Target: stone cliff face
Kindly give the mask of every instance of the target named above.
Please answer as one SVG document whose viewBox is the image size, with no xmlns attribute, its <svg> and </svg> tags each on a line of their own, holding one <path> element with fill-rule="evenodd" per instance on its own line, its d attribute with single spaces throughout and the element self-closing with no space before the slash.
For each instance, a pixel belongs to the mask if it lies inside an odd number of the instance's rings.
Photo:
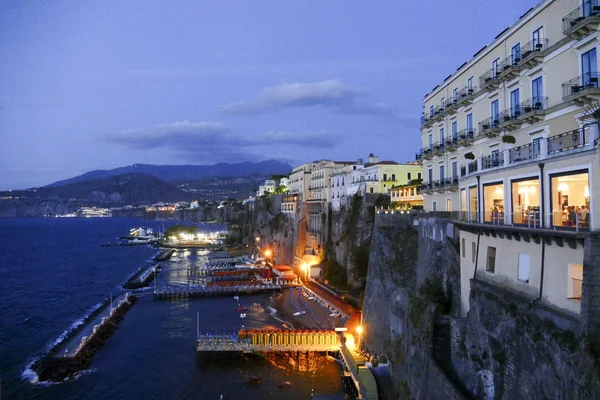
<svg viewBox="0 0 600 400">
<path fill-rule="evenodd" d="M 256 243 L 256 238 L 259 238 L 259 245 L 263 248 L 269 247 L 273 255 L 273 261 L 277 264 L 286 264 L 290 265 L 294 264 L 294 259 L 298 242 L 299 232 L 304 223 L 304 230 L 306 223 L 303 219 L 298 220 L 280 213 L 281 195 L 273 195 L 269 197 L 258 199 L 252 205 L 253 209 L 249 210 L 245 215 L 245 219 L 242 223 L 242 233 L 243 243 L 253 247 Z"/>
<path fill-rule="evenodd" d="M 369 352 L 388 362 L 396 399 L 600 399 L 600 385 L 598 357 L 600 353 L 600 337 L 583 335 L 579 321 L 500 288 L 475 279 L 471 280 L 470 308 L 466 318 L 461 317 L 460 263 L 456 228 L 446 219 L 428 214 L 374 214 L 372 201 L 356 200 L 344 210 L 330 214 L 326 252 L 327 258 L 336 260 L 347 273 L 349 287 L 361 287 L 362 273 L 367 274 L 363 304 L 363 343 Z M 292 264 L 295 256 L 301 256 L 306 223 L 301 210 L 294 217 L 278 214 L 280 198 L 273 196 L 269 199 L 257 201 L 242 226 L 245 243 L 252 245 L 258 235 L 262 242 L 272 244 L 276 262 Z M 356 249 L 369 249 L 366 258 Z M 360 263 L 365 261 L 369 267 L 363 271 Z"/>
<path fill-rule="evenodd" d="M 347 285 L 350 290 L 359 291 L 365 287 L 374 221 L 375 214 L 374 207 L 376 197 L 368 195 L 364 197 L 354 196 L 349 205 L 339 211 L 331 213 L 331 227 L 326 249 L 326 258 L 335 260 L 344 270 L 346 274 Z"/>
<path fill-rule="evenodd" d="M 373 236 L 366 290 L 363 306 L 363 323 L 365 327 L 365 344 L 372 353 L 385 356 L 389 362 L 396 393 L 402 399 L 583 399 L 600 398 L 600 384 L 597 361 L 590 354 L 589 339 L 578 333 L 579 323 L 543 306 L 489 284 L 475 280 L 471 280 L 470 310 L 466 318 L 459 317 L 460 303 L 459 256 L 453 240 L 454 230 L 448 220 L 394 214 L 377 216 Z"/>
<path fill-rule="evenodd" d="M 363 305 L 363 324 L 365 328 L 365 343 L 370 352 L 383 356 L 389 361 L 395 392 L 403 399 L 460 398 L 460 393 L 454 390 L 451 383 L 444 378 L 436 364 L 432 360 L 431 347 L 434 333 L 433 327 L 439 317 L 447 315 L 458 306 L 453 300 L 459 292 L 459 279 L 458 262 L 453 245 L 442 236 L 443 227 L 436 221 L 425 227 L 418 226 L 419 221 L 414 215 L 408 216 L 395 214 L 378 217 L 374 230 L 366 289 Z M 420 236 L 422 229 L 431 234 L 431 239 Z"/>
</svg>

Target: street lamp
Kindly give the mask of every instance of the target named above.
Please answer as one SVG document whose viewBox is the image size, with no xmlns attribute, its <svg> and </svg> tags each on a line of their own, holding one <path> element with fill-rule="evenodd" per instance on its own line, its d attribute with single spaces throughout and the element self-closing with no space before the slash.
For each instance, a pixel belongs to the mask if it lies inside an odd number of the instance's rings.
<svg viewBox="0 0 600 400">
<path fill-rule="evenodd" d="M 359 335 L 358 343 L 357 348 L 360 352 L 361 346 L 361 340 L 363 329 L 363 328 L 360 324 L 356 329 L 356 330 Z"/>
<path fill-rule="evenodd" d="M 271 250 L 266 249 L 264 253 L 266 257 L 266 259 L 269 259 L 270 258 L 272 254 Z"/>
</svg>

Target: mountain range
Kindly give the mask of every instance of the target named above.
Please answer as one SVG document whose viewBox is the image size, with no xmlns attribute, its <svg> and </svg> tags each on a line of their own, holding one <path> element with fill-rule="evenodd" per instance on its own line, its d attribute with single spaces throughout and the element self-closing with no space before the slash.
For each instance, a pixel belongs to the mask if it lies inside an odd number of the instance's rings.
<svg viewBox="0 0 600 400">
<path fill-rule="evenodd" d="M 219 163 L 212 165 L 167 165 L 135 164 L 128 166 L 107 170 L 95 170 L 67 179 L 55 182 L 47 186 L 55 187 L 99 179 L 126 174 L 148 174 L 167 182 L 181 183 L 213 177 L 238 177 L 247 176 L 255 174 L 265 175 L 280 174 L 288 174 L 292 169 L 291 165 L 274 160 L 269 160 L 258 162 L 247 162 L 231 164 L 227 163 Z"/>
</svg>

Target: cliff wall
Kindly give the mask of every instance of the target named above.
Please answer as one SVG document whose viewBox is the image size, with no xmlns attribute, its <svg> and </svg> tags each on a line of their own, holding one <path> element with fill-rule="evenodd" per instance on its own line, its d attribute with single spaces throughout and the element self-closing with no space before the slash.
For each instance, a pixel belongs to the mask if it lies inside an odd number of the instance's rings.
<svg viewBox="0 0 600 400">
<path fill-rule="evenodd" d="M 600 384 L 597 359 L 593 356 L 595 336 L 585 334 L 580 328 L 580 322 L 556 310 L 490 284 L 471 279 L 470 310 L 466 318 L 460 318 L 459 255 L 455 227 L 443 218 L 396 214 L 376 215 L 363 310 L 363 319 L 365 343 L 370 352 L 388 360 L 396 394 L 401 399 L 585 399 L 600 398 Z"/>
</svg>

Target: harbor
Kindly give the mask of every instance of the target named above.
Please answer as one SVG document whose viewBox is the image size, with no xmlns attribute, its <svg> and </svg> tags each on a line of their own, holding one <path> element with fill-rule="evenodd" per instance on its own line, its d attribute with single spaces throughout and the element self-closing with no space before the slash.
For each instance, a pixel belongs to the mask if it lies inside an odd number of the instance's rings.
<svg viewBox="0 0 600 400">
<path fill-rule="evenodd" d="M 28 366 L 23 375 L 35 375 L 31 382 L 61 382 L 67 380 L 75 380 L 95 367 L 98 350 L 111 351 L 114 340 L 131 343 L 132 337 L 121 333 L 123 327 L 131 326 L 141 315 L 135 308 L 164 308 L 160 304 L 171 307 L 187 304 L 195 308 L 203 304 L 228 305 L 222 314 L 228 320 L 222 330 L 236 331 L 245 326 L 248 333 L 275 330 L 294 332 L 329 332 L 337 337 L 333 329 L 348 322 L 348 315 L 340 314 L 334 305 L 329 305 L 315 293 L 304 287 L 300 279 L 288 268 L 266 264 L 263 260 L 225 250 L 210 252 L 197 248 L 193 249 L 160 249 L 150 259 L 164 259 L 160 263 L 150 262 L 134 271 L 122 284 L 124 291 L 109 299 L 89 313 L 57 340 L 51 348 Z M 281 358 L 300 352 L 313 352 L 327 354 L 337 354 L 339 364 L 339 342 L 317 342 L 303 345 L 300 340 L 295 347 L 285 347 L 282 341 L 277 348 Z M 212 317 L 204 317 L 202 326 L 206 331 L 207 345 L 214 342 L 210 332 L 220 324 L 212 308 L 204 311 Z M 265 341 L 253 346 L 246 341 L 240 354 L 264 354 L 273 352 L 273 346 Z M 120 250 L 125 252 L 142 250 L 151 248 L 133 247 Z M 196 353 L 210 353 L 201 350 L 196 342 Z M 194 330 L 194 324 L 192 320 L 187 329 Z M 321 368 L 311 362 L 310 368 Z M 262 382 L 261 387 L 268 388 L 269 384 Z M 273 390 L 281 390 L 280 383 Z M 320 356 L 309 356 L 305 361 Z"/>
</svg>

